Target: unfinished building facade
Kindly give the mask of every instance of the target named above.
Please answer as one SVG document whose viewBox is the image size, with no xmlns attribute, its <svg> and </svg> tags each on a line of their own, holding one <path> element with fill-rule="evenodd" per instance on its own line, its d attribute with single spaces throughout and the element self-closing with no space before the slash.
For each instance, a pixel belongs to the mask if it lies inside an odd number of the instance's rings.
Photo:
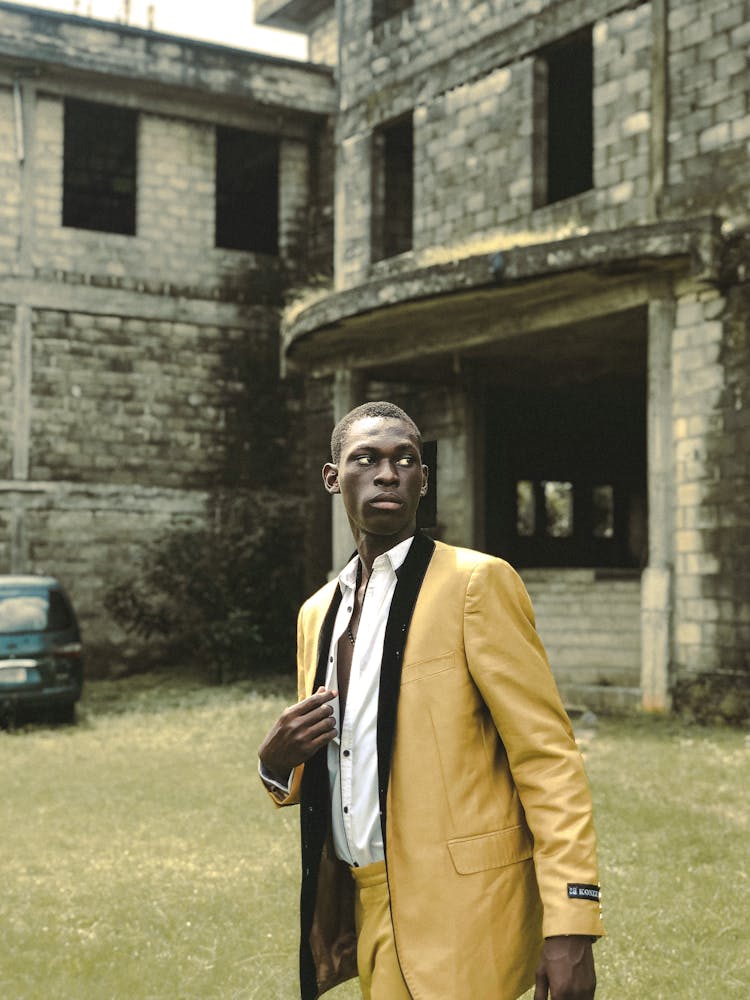
<svg viewBox="0 0 750 1000">
<path fill-rule="evenodd" d="M 131 662 L 138 652 L 105 610 L 103 597 L 109 585 L 127 575 L 138 553 L 175 526 L 207 521 L 223 494 L 249 493 L 258 517 L 282 503 L 301 510 L 305 487 L 293 476 L 294 461 L 279 470 L 278 452 L 293 453 L 301 436 L 300 383 L 279 378 L 278 313 L 285 287 L 313 269 L 325 228 L 316 223 L 316 175 L 320 143 L 335 103 L 332 70 L 80 17 L 0 3 L 0 564 L 2 573 L 42 571 L 60 576 L 71 593 L 83 624 L 89 671 L 111 669 L 129 649 Z"/>
<path fill-rule="evenodd" d="M 748 353 L 750 181 L 750 5 L 744 0 L 603 0 L 594 7 L 579 0 L 258 0 L 258 21 L 308 32 L 311 58 L 334 67 L 338 86 L 335 138 L 335 239 L 333 287 L 287 310 L 282 343 L 284 366 L 329 388 L 335 417 L 365 398 L 392 397 L 412 412 L 436 451 L 437 533 L 447 541 L 486 549 L 516 563 L 529 588 L 560 687 L 571 703 L 684 708 L 698 715 L 747 716 L 750 631 L 750 380 Z M 333 565 L 341 564 L 351 544 L 340 510 L 334 509 Z"/>
</svg>

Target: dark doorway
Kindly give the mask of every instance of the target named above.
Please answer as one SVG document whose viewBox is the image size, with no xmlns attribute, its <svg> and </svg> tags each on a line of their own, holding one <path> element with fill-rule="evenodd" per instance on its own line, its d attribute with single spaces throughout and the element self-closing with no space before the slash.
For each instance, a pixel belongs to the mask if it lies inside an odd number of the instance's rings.
<svg viewBox="0 0 750 1000">
<path fill-rule="evenodd" d="M 641 566 L 646 542 L 646 376 L 607 376 L 588 383 L 530 389 L 504 388 L 492 393 L 487 408 L 487 515 L 486 536 L 489 549 L 520 567 L 576 567 L 635 568 Z"/>
</svg>

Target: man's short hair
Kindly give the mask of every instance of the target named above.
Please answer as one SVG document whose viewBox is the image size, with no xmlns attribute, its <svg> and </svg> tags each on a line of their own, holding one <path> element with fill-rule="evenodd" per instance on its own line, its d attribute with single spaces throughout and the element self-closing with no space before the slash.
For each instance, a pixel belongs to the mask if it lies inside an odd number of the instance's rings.
<svg viewBox="0 0 750 1000">
<path fill-rule="evenodd" d="M 402 409 L 395 404 L 385 401 L 374 401 L 359 405 L 344 416 L 334 427 L 331 438 L 331 455 L 334 465 L 339 463 L 344 440 L 351 426 L 360 419 L 378 417 L 402 421 L 410 426 L 415 435 L 419 452 L 421 458 L 422 450 L 422 439 L 420 431 L 413 419 Z"/>
</svg>

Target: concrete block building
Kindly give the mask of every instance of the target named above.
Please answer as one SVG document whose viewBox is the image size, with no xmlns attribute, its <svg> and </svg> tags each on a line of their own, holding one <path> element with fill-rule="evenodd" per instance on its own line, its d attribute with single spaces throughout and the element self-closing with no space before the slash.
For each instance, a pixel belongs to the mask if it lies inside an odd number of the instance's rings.
<svg viewBox="0 0 750 1000">
<path fill-rule="evenodd" d="M 416 416 L 430 444 L 437 499 L 434 528 L 443 539 L 501 554 L 519 567 L 535 602 L 540 630 L 566 698 L 589 705 L 676 706 L 702 716 L 747 717 L 750 667 L 750 376 L 749 361 L 750 277 L 750 5 L 744 0 L 603 0 L 595 5 L 567 0 L 258 0 L 257 20 L 308 33 L 312 62 L 329 63 L 336 75 L 333 284 L 289 306 L 282 331 L 283 368 L 306 378 L 337 416 L 365 398 L 392 397 Z M 340 509 L 333 510 L 333 565 L 340 564 L 351 544 Z"/>
<path fill-rule="evenodd" d="M 110 584 L 126 576 L 135 556 L 173 526 L 206 521 L 223 494 L 241 491 L 253 497 L 258 514 L 283 499 L 294 511 L 305 502 L 304 484 L 291 472 L 299 460 L 303 393 L 299 379 L 279 380 L 278 315 L 285 288 L 330 260 L 330 198 L 320 201 L 319 163 L 335 102 L 332 70 L 79 17 L 0 2 L 0 571 L 46 571 L 60 576 L 70 590 L 81 617 L 90 671 L 110 669 L 130 643 L 106 613 L 101 598 Z"/>
</svg>

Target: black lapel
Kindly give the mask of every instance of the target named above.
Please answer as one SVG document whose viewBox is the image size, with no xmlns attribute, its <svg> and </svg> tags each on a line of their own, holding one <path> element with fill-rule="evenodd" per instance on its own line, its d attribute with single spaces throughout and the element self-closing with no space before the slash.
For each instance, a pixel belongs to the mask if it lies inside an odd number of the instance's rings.
<svg viewBox="0 0 750 1000">
<path fill-rule="evenodd" d="M 378 775 L 380 814 L 384 849 L 386 842 L 386 801 L 396 720 L 403 655 L 414 607 L 428 566 L 435 548 L 435 541 L 418 532 L 404 562 L 398 572 L 398 580 L 392 601 L 385 633 L 380 678 L 377 731 Z"/>
<path fill-rule="evenodd" d="M 330 809 L 327 762 L 327 748 L 323 747 L 305 764 L 300 789 L 300 813 L 302 872 L 300 903 L 301 936 L 300 941 L 300 987 L 303 1000 L 313 1000 L 318 994 L 316 971 L 309 942 L 313 923 L 320 859 L 330 820 Z M 341 589 L 337 586 L 322 625 L 318 641 L 317 666 L 312 692 L 325 683 L 327 662 L 336 615 L 341 601 Z"/>
</svg>

